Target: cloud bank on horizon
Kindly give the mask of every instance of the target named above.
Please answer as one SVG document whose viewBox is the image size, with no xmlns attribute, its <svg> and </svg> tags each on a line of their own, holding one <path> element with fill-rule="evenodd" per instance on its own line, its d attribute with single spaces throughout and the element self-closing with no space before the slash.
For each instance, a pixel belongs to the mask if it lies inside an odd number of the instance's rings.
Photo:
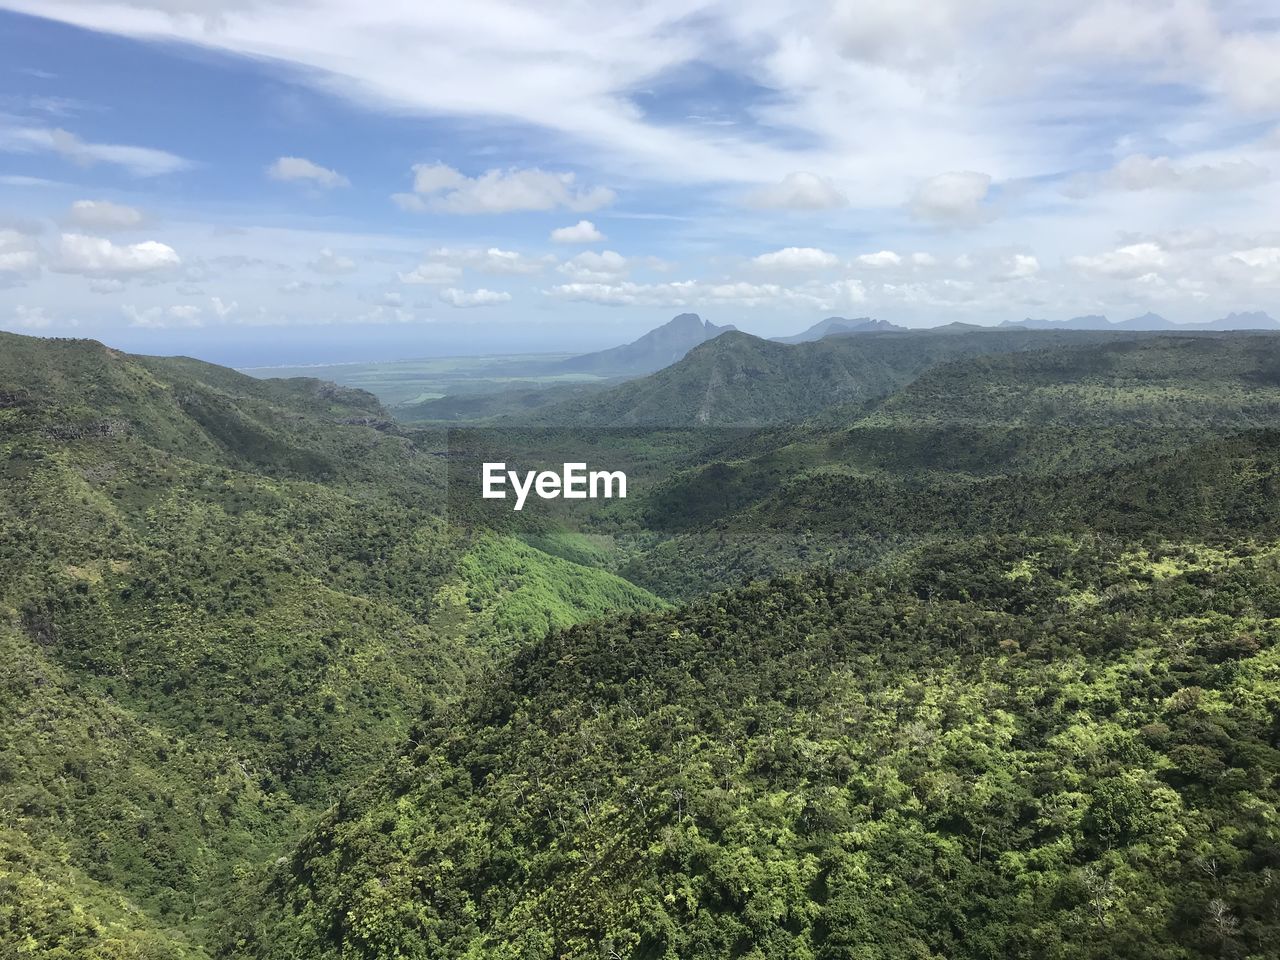
<svg viewBox="0 0 1280 960">
<path fill-rule="evenodd" d="M 310 327 L 309 341 L 377 340 L 382 329 L 412 330 L 425 353 L 432 344 L 591 346 L 643 331 L 673 310 L 692 309 L 763 335 L 793 332 L 825 313 L 859 312 L 907 324 L 1155 311 L 1194 321 L 1236 310 L 1280 308 L 1280 24 L 1269 2 L 917 0 L 895 3 L 656 0 L 640 4 L 491 0 L 462 4 L 373 4 L 336 0 L 0 0 L 0 204 L 0 328 L 147 342 L 169 330 L 213 338 Z"/>
</svg>

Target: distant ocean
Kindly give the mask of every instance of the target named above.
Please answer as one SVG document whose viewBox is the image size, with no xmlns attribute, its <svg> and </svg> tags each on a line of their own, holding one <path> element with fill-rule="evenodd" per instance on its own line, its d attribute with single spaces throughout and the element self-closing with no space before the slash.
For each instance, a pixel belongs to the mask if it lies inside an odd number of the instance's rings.
<svg viewBox="0 0 1280 960">
<path fill-rule="evenodd" d="M 175 331 L 145 331 L 120 330 L 113 335 L 97 337 L 112 347 L 134 353 L 157 355 L 183 355 L 235 368 L 317 365 L 353 362 L 371 362 L 421 358 L 557 352 L 566 353 L 584 352 L 613 344 L 570 344 L 527 335 L 518 337 L 481 337 L 468 330 L 433 326 L 391 331 L 384 327 L 338 328 L 270 328 L 228 327 Z"/>
</svg>

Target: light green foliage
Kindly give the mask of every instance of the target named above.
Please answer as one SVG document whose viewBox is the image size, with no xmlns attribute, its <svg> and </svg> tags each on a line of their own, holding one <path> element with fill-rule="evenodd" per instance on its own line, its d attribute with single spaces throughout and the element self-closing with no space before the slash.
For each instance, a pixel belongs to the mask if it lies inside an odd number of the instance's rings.
<svg viewBox="0 0 1280 960">
<path fill-rule="evenodd" d="M 1267 865 L 1280 844 L 1275 823 L 1280 755 L 1271 740 L 1280 699 L 1280 568 L 1274 550 L 1238 546 L 1229 565 L 1144 581 L 1121 546 L 1013 539 L 975 542 L 925 552 L 880 574 L 853 578 L 817 573 L 709 598 L 680 611 L 570 628 L 533 645 L 456 707 L 428 711 L 402 759 L 344 800 L 272 880 L 272 910 L 234 948 L 257 957 L 600 956 L 705 958 L 903 956 L 1191 957 L 1220 952 L 1261 957 L 1278 934 L 1279 899 Z M 1084 588 L 1108 599 L 1084 611 L 1069 598 Z M 1007 576 L 1029 554 L 1039 558 L 1032 578 Z M 1233 924 L 1213 922 L 1214 901 L 1226 903 Z M 1172 548 L 1180 562 L 1194 564 L 1194 548 Z"/>
</svg>

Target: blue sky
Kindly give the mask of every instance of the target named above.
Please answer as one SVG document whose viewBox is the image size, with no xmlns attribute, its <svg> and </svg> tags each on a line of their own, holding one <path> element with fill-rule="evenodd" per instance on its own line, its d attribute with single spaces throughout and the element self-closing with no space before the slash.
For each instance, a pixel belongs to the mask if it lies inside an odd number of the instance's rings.
<svg viewBox="0 0 1280 960">
<path fill-rule="evenodd" d="M 465 5 L 327 0 L 0 0 L 0 328 L 43 335 L 92 336 L 131 350 L 187 353 L 242 365 L 486 352 L 587 349 L 626 340 L 686 309 L 764 336 L 796 331 L 827 315 L 872 315 L 910 325 L 1104 313 L 1118 319 L 1151 310 L 1188 322 L 1251 308 L 1280 313 L 1280 25 L 1266 3 L 944 0 L 894 3 L 655 0 L 627 4 L 475 0 Z"/>
</svg>

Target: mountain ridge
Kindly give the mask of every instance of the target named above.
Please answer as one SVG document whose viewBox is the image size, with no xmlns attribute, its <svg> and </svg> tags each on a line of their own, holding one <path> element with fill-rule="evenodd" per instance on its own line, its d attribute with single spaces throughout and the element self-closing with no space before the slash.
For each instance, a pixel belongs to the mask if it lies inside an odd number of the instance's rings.
<svg viewBox="0 0 1280 960">
<path fill-rule="evenodd" d="M 607 376 L 631 376 L 651 373 L 680 360 L 693 348 L 722 334 L 737 329 L 730 325 L 719 326 L 703 319 L 697 313 L 682 313 L 629 343 L 604 350 L 572 357 L 557 364 L 556 369 L 569 373 L 590 373 Z"/>
<path fill-rule="evenodd" d="M 828 336 L 858 334 L 876 332 L 905 331 L 905 328 L 887 321 L 866 317 L 850 319 L 837 316 L 832 316 L 822 320 L 798 334 L 787 336 L 768 338 L 775 342 L 792 344 L 821 339 Z"/>
<path fill-rule="evenodd" d="M 1233 312 L 1215 320 L 1177 323 L 1151 311 L 1144 314 L 1120 321 L 1112 321 L 1103 315 L 1084 315 L 1062 320 L 1029 318 L 1019 321 L 1002 321 L 999 328 L 1017 328 L 1039 330 L 1105 330 L 1166 331 L 1170 332 L 1279 330 L 1280 322 L 1264 311 Z"/>
</svg>

